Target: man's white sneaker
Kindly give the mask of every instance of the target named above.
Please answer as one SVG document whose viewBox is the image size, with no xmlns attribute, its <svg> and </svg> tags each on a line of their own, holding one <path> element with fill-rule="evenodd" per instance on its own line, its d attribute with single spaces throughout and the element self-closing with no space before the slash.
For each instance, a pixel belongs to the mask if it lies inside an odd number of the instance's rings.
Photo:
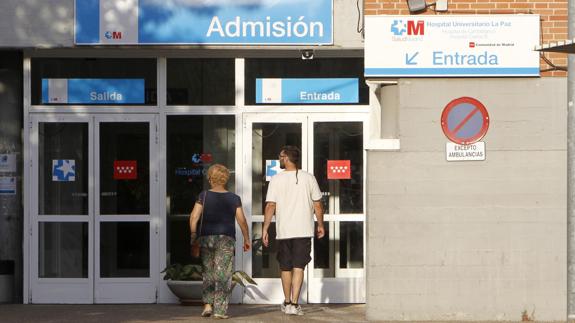
<svg viewBox="0 0 575 323">
<path fill-rule="evenodd" d="M 305 314 L 304 313 L 300 305 L 295 305 L 291 304 L 286 307 L 286 312 L 284 313 L 291 315 L 296 315 L 300 316 Z"/>
<path fill-rule="evenodd" d="M 287 304 L 282 302 L 280 306 L 281 312 L 286 313 L 288 307 L 292 305 L 291 304 Z"/>
</svg>

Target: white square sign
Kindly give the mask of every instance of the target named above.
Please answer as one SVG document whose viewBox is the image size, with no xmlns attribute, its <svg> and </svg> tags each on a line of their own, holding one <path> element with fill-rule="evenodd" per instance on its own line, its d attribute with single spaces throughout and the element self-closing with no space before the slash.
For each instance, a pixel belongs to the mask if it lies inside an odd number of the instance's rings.
<svg viewBox="0 0 575 323">
<path fill-rule="evenodd" d="M 366 16 L 365 65 L 365 77 L 431 77 L 506 76 L 510 77 L 527 76 L 539 76 L 539 53 L 533 49 L 540 43 L 540 15 L 455 15 L 419 16 Z"/>
<path fill-rule="evenodd" d="M 446 157 L 447 161 L 484 161 L 486 156 L 485 151 L 485 142 L 477 142 L 473 144 L 466 145 L 462 145 L 456 144 L 452 142 L 448 142 L 446 145 Z"/>
<path fill-rule="evenodd" d="M 16 154 L 0 154 L 0 172 L 16 172 L 17 170 L 17 161 Z"/>
<path fill-rule="evenodd" d="M 16 193 L 16 177 L 0 177 L 0 195 L 15 195 Z"/>
</svg>

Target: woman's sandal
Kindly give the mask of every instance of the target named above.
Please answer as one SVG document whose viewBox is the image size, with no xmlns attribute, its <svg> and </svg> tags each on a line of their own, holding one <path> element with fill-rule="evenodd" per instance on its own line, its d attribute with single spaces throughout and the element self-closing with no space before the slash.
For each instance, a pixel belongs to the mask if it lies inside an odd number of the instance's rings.
<svg viewBox="0 0 575 323">
<path fill-rule="evenodd" d="M 204 309 L 201 314 L 201 317 L 210 317 L 212 314 L 212 309 Z"/>
</svg>

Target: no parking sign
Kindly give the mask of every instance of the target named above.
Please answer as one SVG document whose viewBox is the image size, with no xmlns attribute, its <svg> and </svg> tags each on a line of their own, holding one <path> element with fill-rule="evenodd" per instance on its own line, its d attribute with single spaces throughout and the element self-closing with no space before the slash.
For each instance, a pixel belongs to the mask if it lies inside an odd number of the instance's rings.
<svg viewBox="0 0 575 323">
<path fill-rule="evenodd" d="M 463 97 L 453 100 L 447 104 L 442 113 L 441 118 L 441 123 L 443 131 L 447 138 L 456 144 L 467 145 L 475 143 L 484 137 L 489 127 L 489 115 L 484 105 L 476 99 L 469 97 Z"/>
<path fill-rule="evenodd" d="M 446 143 L 446 157 L 447 161 L 478 161 L 485 160 L 485 146 L 484 142 L 479 142 L 485 135 L 489 126 L 489 115 L 484 105 L 476 99 L 469 97 L 462 97 L 453 100 L 447 104 L 442 113 L 441 118 L 441 123 L 442 129 L 447 138 L 453 143 Z"/>
</svg>

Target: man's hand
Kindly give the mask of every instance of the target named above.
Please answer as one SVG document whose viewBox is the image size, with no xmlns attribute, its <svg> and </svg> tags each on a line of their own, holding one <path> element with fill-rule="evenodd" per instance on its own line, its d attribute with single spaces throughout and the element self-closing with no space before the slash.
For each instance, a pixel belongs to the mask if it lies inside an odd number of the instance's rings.
<svg viewBox="0 0 575 323">
<path fill-rule="evenodd" d="M 250 250 L 251 246 L 251 242 L 249 240 L 245 240 L 244 238 L 243 251 L 245 252 L 249 250 Z"/>
<path fill-rule="evenodd" d="M 325 233 L 324 225 L 323 224 L 319 225 L 318 223 L 316 232 L 317 234 L 317 238 L 320 239 L 324 237 Z"/>
<path fill-rule="evenodd" d="M 320 239 L 324 237 L 325 233 L 323 217 L 324 214 L 321 200 L 319 200 L 313 202 L 313 206 L 315 215 L 317 220 L 316 225 L 317 223 L 316 234 L 318 239 Z"/>
<path fill-rule="evenodd" d="M 267 230 L 264 230 L 262 234 L 262 241 L 264 246 L 267 247 L 268 247 L 269 243 L 269 236 Z"/>
</svg>

